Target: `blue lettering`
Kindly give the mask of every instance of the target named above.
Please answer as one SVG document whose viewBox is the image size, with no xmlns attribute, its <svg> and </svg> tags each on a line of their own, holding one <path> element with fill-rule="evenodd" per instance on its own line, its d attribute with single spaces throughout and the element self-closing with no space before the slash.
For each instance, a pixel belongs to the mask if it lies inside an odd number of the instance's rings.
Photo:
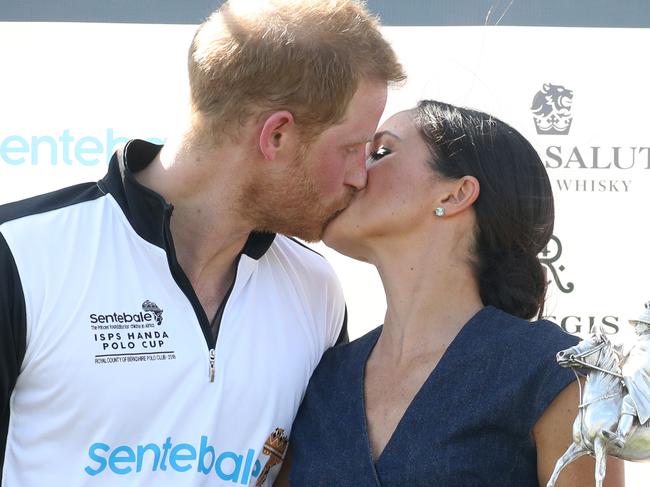
<svg viewBox="0 0 650 487">
<path fill-rule="evenodd" d="M 106 160 L 109 161 L 117 145 L 126 143 L 129 139 L 126 137 L 120 137 L 114 138 L 114 133 L 112 127 L 107 130 L 106 140 L 107 138 L 106 145 Z"/>
<path fill-rule="evenodd" d="M 208 440 L 207 436 L 201 436 L 201 442 L 198 460 L 197 470 L 205 475 L 209 474 L 213 467 L 215 462 L 216 458 L 214 447 L 208 445 Z M 209 466 L 206 467 L 204 460 L 207 452 L 211 455 Z"/>
<path fill-rule="evenodd" d="M 26 159 L 23 157 L 14 158 L 9 156 L 10 153 L 20 153 L 25 154 L 29 153 L 29 145 L 27 140 L 17 135 L 13 135 L 4 139 L 0 145 L 0 155 L 8 164 L 15 165 L 19 165 L 24 163 Z M 15 143 L 17 143 L 18 147 L 11 147 L 10 144 Z"/>
<path fill-rule="evenodd" d="M 215 471 L 219 477 L 223 480 L 227 480 L 237 482 L 239 478 L 240 474 L 243 457 L 232 452 L 225 452 L 220 454 L 215 463 Z M 224 472 L 223 466 L 223 462 L 231 459 L 234 463 L 234 468 L 232 472 L 228 473 Z"/>
<path fill-rule="evenodd" d="M 84 469 L 88 475 L 94 476 L 102 472 L 106 467 L 106 461 L 104 457 L 99 456 L 94 452 L 97 450 L 101 450 L 107 453 L 110 449 L 109 445 L 102 443 L 95 443 L 90 446 L 88 453 L 91 459 L 100 465 L 94 469 L 88 466 Z"/>
<path fill-rule="evenodd" d="M 172 450 L 170 456 L 170 464 L 174 470 L 182 472 L 188 471 L 192 468 L 190 464 L 180 465 L 178 463 L 178 461 L 190 461 L 196 459 L 196 450 L 191 444 L 182 443 L 175 446 Z M 188 451 L 190 453 L 184 454 L 179 453 L 184 450 Z"/>
<path fill-rule="evenodd" d="M 256 454 L 254 449 L 248 449 L 245 457 L 232 451 L 226 451 L 217 455 L 214 446 L 210 445 L 208 436 L 203 435 L 200 441 L 200 448 L 188 443 L 174 444 L 171 437 L 167 437 L 162 444 L 150 443 L 136 446 L 118 445 L 113 448 L 105 443 L 94 443 L 89 447 L 88 452 L 89 459 L 94 462 L 83 468 L 85 472 L 92 477 L 109 470 L 115 474 L 124 475 L 145 472 L 167 471 L 167 467 L 176 472 L 188 472 L 194 469 L 194 462 L 198 463 L 195 471 L 207 475 L 212 473 L 222 480 L 247 485 L 252 477 L 258 477 L 263 469 L 259 460 L 255 460 Z"/>
<path fill-rule="evenodd" d="M 258 477 L 260 475 L 262 468 L 261 463 L 258 461 L 260 460 L 256 460 L 252 474 L 254 477 Z"/>
<path fill-rule="evenodd" d="M 113 450 L 109 458 L 109 467 L 114 473 L 122 475 L 130 473 L 133 469 L 129 466 L 125 467 L 120 467 L 116 464 L 121 463 L 133 463 L 135 460 L 135 453 L 130 447 L 126 446 L 119 446 Z M 124 457 L 119 455 L 125 453 Z"/>
<path fill-rule="evenodd" d="M 144 454 L 148 449 L 154 453 L 154 460 L 152 468 L 152 472 L 157 470 L 161 452 L 159 447 L 156 445 L 151 443 L 144 446 L 139 445 L 137 451 L 137 464 L 136 471 L 139 472 L 142 470 L 142 466 Z"/>
<path fill-rule="evenodd" d="M 58 162 L 57 151 L 57 146 L 56 141 L 53 137 L 49 136 L 32 136 L 31 165 L 37 165 L 38 161 L 39 147 L 42 142 L 47 142 L 50 146 L 50 156 L 51 164 L 55 166 Z"/>
<path fill-rule="evenodd" d="M 69 148 L 70 143 L 75 139 L 69 134 L 69 129 L 64 129 L 63 134 L 59 137 L 59 141 L 63 144 L 62 154 L 63 152 L 63 162 L 68 165 L 72 165 L 72 160 L 70 159 Z"/>
<path fill-rule="evenodd" d="M 99 158 L 86 159 L 84 156 L 87 154 L 93 154 L 95 155 L 103 153 L 103 148 L 100 140 L 94 137 L 88 136 L 80 138 L 75 147 L 75 155 L 77 159 L 82 165 L 91 166 L 98 164 L 100 162 Z"/>
<path fill-rule="evenodd" d="M 47 161 L 53 166 L 58 165 L 61 160 L 63 164 L 70 166 L 74 164 L 85 166 L 94 166 L 104 161 L 108 163 L 117 146 L 128 141 L 128 137 L 116 136 L 113 128 L 106 128 L 105 137 L 101 136 L 87 135 L 76 137 L 72 134 L 70 129 L 66 128 L 56 135 L 35 135 L 31 136 L 11 135 L 0 139 L 0 162 L 15 166 L 28 163 L 35 166 L 42 162 Z M 166 139 L 157 137 L 148 137 L 148 141 L 157 144 L 164 144 Z"/>
<path fill-rule="evenodd" d="M 162 471 L 166 471 L 167 467 L 166 463 L 165 463 L 167 456 L 167 454 L 172 445 L 171 444 L 171 437 L 168 437 L 163 445 L 163 454 L 161 462 L 160 467 Z"/>
<path fill-rule="evenodd" d="M 248 485 L 251 473 L 252 464 L 253 458 L 254 460 L 255 450 L 249 449 L 247 453 L 245 465 L 241 483 L 245 485 Z"/>
</svg>

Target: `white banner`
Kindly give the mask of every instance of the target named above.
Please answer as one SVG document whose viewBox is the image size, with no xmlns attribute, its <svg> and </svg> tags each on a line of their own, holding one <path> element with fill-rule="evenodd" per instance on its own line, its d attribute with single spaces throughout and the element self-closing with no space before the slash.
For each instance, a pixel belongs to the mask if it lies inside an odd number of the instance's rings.
<svg viewBox="0 0 650 487">
<path fill-rule="evenodd" d="M 551 280 L 547 314 L 568 332 L 583 335 L 597 322 L 609 333 L 620 337 L 631 332 L 627 320 L 641 311 L 643 303 L 650 298 L 649 225 L 645 219 L 650 205 L 650 133 L 646 117 L 650 113 L 649 68 L 641 47 L 650 45 L 650 29 L 491 27 L 388 27 L 383 30 L 393 44 L 410 77 L 403 89 L 391 92 L 385 116 L 415 104 L 418 99 L 431 98 L 490 112 L 521 131 L 537 147 L 551 178 L 556 200 L 555 237 L 543 255 Z M 183 118 L 187 97 L 186 54 L 195 26 L 113 24 L 0 23 L 0 108 L 0 204 L 78 182 L 97 179 L 103 176 L 114 145 L 133 136 L 163 141 Z M 349 309 L 350 334 L 353 339 L 382 323 L 386 302 L 374 268 L 340 256 L 318 244 L 336 268 L 343 284 Z M 627 485 L 641 487 L 641 470 L 650 473 L 647 466 L 629 465 Z"/>
</svg>

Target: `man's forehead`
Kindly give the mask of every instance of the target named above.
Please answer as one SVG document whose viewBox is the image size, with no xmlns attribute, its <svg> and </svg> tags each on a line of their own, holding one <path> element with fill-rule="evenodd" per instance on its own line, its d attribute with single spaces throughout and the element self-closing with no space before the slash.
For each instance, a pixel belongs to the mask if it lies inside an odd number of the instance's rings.
<svg viewBox="0 0 650 487">
<path fill-rule="evenodd" d="M 349 137 L 342 137 L 340 140 L 341 145 L 347 146 L 360 145 L 365 145 L 373 141 L 373 136 L 363 136 L 355 137 L 351 136 Z"/>
<path fill-rule="evenodd" d="M 356 93 L 348 105 L 344 117 L 336 126 L 340 132 L 347 132 L 351 138 L 357 138 L 359 143 L 364 143 L 372 139 L 386 104 L 386 93 L 387 89 L 385 84 L 375 82 L 367 80 L 362 80 Z"/>
<path fill-rule="evenodd" d="M 371 135 L 367 136 L 357 137 L 350 140 L 351 145 L 352 144 L 364 144 L 371 143 L 373 140 L 373 135 Z"/>
<path fill-rule="evenodd" d="M 370 125 L 367 120 L 365 121 L 343 120 L 341 123 L 331 126 L 323 132 L 323 136 L 326 134 L 335 139 L 339 142 L 346 145 L 351 144 L 364 144 L 373 140 L 375 131 L 375 127 Z"/>
</svg>

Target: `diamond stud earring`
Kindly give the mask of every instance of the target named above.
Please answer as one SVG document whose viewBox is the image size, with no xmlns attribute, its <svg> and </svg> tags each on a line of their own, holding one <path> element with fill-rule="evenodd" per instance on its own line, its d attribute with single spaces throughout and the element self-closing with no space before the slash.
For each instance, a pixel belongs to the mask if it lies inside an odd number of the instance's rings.
<svg viewBox="0 0 650 487">
<path fill-rule="evenodd" d="M 439 217 L 443 217 L 445 214 L 445 209 L 442 207 L 436 207 L 435 210 L 435 215 Z"/>
</svg>

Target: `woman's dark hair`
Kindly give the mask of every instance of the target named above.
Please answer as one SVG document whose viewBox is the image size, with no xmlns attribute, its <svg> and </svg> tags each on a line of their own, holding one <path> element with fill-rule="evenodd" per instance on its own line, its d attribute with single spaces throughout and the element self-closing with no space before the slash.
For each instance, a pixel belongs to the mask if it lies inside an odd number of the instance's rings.
<svg viewBox="0 0 650 487">
<path fill-rule="evenodd" d="M 554 220 L 554 205 L 551 185 L 543 164 L 533 147 L 519 132 L 503 122 L 487 114 L 431 100 L 422 100 L 415 108 L 414 122 L 432 154 L 429 164 L 435 172 L 443 177 L 456 179 L 468 175 L 474 176 L 480 183 L 480 194 L 473 206 L 476 216 L 476 224 L 472 263 L 478 280 L 481 299 L 485 305 L 492 305 L 514 315 L 527 319 L 542 315 L 547 283 L 546 275 L 538 257 L 552 235 Z"/>
</svg>

